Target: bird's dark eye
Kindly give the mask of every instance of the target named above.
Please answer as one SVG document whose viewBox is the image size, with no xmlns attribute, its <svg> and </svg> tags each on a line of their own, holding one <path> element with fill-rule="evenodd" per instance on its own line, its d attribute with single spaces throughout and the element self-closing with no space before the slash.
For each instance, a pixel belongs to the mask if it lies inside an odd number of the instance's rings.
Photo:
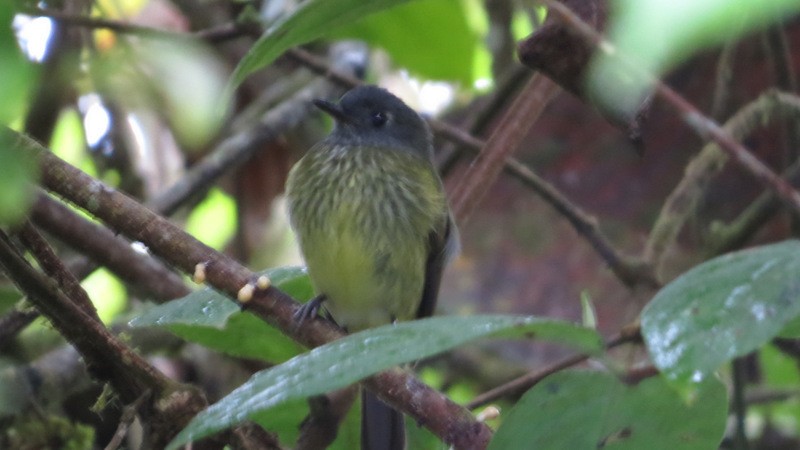
<svg viewBox="0 0 800 450">
<path fill-rule="evenodd" d="M 371 117 L 372 125 L 377 128 L 377 127 L 381 127 L 386 124 L 388 120 L 388 115 L 385 113 L 380 111 L 372 112 Z"/>
</svg>

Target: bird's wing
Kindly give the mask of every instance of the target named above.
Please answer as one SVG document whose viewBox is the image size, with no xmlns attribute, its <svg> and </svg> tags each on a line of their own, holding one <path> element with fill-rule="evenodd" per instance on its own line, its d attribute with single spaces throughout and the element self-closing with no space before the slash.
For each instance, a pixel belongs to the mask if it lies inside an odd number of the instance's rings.
<svg viewBox="0 0 800 450">
<path fill-rule="evenodd" d="M 451 215 L 448 214 L 443 226 L 431 231 L 428 237 L 429 247 L 425 270 L 425 279 L 420 303 L 417 311 L 416 318 L 432 316 L 436 305 L 440 283 L 443 271 L 448 262 L 459 253 L 459 244 L 458 231 Z"/>
</svg>

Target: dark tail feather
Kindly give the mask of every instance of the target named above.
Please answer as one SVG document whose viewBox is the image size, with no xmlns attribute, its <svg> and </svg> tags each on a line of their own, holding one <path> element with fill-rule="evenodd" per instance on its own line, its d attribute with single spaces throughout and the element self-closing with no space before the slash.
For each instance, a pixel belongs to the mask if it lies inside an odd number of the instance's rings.
<svg viewBox="0 0 800 450">
<path fill-rule="evenodd" d="M 371 393 L 362 388 L 361 450 L 403 450 L 405 446 L 405 438 L 404 419 L 402 414 L 384 403 Z"/>
</svg>

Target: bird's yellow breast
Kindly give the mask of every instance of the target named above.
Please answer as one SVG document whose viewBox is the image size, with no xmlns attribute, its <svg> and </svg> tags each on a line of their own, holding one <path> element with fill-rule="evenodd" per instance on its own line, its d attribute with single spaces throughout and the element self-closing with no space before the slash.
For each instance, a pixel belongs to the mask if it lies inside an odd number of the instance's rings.
<svg viewBox="0 0 800 450">
<path fill-rule="evenodd" d="M 307 264 L 310 276 L 317 292 L 327 297 L 326 306 L 338 324 L 354 331 L 395 321 L 413 318 L 420 301 L 425 277 L 429 234 L 446 220 L 446 205 L 441 185 L 430 163 L 415 155 L 364 148 L 343 148 L 320 152 L 312 150 L 291 171 L 287 185 L 290 217 Z"/>
</svg>

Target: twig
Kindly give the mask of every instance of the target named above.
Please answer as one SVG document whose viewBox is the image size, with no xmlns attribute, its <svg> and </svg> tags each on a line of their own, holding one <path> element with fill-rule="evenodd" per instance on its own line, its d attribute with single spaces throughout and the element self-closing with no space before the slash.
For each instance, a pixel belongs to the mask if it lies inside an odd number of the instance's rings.
<svg viewBox="0 0 800 450">
<path fill-rule="evenodd" d="M 666 249 L 672 245 L 684 223 L 694 212 L 712 177 L 722 169 L 728 158 L 728 154 L 724 153 L 716 142 L 709 142 L 688 165 L 683 178 L 666 200 L 653 227 L 644 251 L 644 258 L 659 267 Z M 783 117 L 800 117 L 800 99 L 792 95 L 773 91 L 769 91 L 739 110 L 724 126 L 724 133 L 734 139 L 741 140 L 755 130 Z"/>
<path fill-rule="evenodd" d="M 21 11 L 24 13 L 36 17 L 46 17 L 54 20 L 64 25 L 76 27 L 82 27 L 92 29 L 105 29 L 119 33 L 143 35 L 158 37 L 165 37 L 174 38 L 183 34 L 134 24 L 124 21 L 64 13 L 56 10 L 46 9 L 31 8 Z"/>
<path fill-rule="evenodd" d="M 675 110 L 686 124 L 702 138 L 714 140 L 732 159 L 760 182 L 775 193 L 792 209 L 800 212 L 800 194 L 747 150 L 744 146 L 738 143 L 714 121 L 702 114 L 699 110 L 669 87 L 649 73 L 645 73 L 641 68 L 625 60 L 623 55 L 619 55 L 613 45 L 604 39 L 594 30 L 568 9 L 559 3 L 551 0 L 545 0 L 551 13 L 558 14 L 560 18 L 574 30 L 582 35 L 600 51 L 606 54 L 615 56 L 619 62 L 624 64 L 638 75 L 644 76 L 652 85 L 656 94 Z"/>
<path fill-rule="evenodd" d="M 285 130 L 293 128 L 305 118 L 310 110 L 313 99 L 330 95 L 330 85 L 323 80 L 319 80 L 294 95 L 266 113 L 259 122 L 247 130 L 240 131 L 222 141 L 214 150 L 199 163 L 195 165 L 178 181 L 163 194 L 146 203 L 148 207 L 164 215 L 170 215 L 193 194 L 210 186 L 226 172 L 244 163 L 266 143 L 276 138 Z"/>
<path fill-rule="evenodd" d="M 148 389 L 140 395 L 134 402 L 125 406 L 121 415 L 118 426 L 112 438 L 106 446 L 104 450 L 117 450 L 121 445 L 123 440 L 127 434 L 128 429 L 138 413 L 143 404 L 152 394 Z"/>
<path fill-rule="evenodd" d="M 469 402 L 465 404 L 465 407 L 472 410 L 485 405 L 502 397 L 516 395 L 534 386 L 547 376 L 581 363 L 590 358 L 590 355 L 584 354 L 578 354 L 566 358 L 538 371 L 531 372 L 495 388 L 485 392 L 475 397 Z M 641 339 L 638 326 L 633 328 L 625 330 L 615 337 L 609 340 L 605 347 L 608 350 L 619 346 L 626 343 L 639 341 Z"/>
<path fill-rule="evenodd" d="M 716 70 L 716 78 L 710 116 L 715 120 L 720 122 L 726 119 L 727 114 L 730 104 L 730 95 L 732 86 L 733 74 L 733 65 L 738 43 L 735 39 L 730 39 L 724 46 L 718 58 Z"/>
<path fill-rule="evenodd" d="M 713 222 L 709 228 L 706 253 L 711 256 L 718 255 L 739 248 L 750 238 L 781 209 L 782 204 L 772 191 L 766 191 L 761 194 L 734 220 L 727 224 L 720 222 Z M 800 161 L 796 161 L 783 174 L 785 178 L 795 185 L 800 184 Z"/>
<path fill-rule="evenodd" d="M 787 38 L 782 23 L 778 23 L 764 31 L 764 41 L 769 61 L 772 63 L 772 70 L 776 88 L 786 92 L 797 93 L 797 81 L 792 62 L 792 56 L 787 42 Z M 796 120 L 786 119 L 781 125 L 782 143 L 784 152 L 784 166 L 792 165 L 800 161 L 800 126 Z M 791 229 L 794 236 L 800 235 L 800 212 L 791 215 Z"/>
<path fill-rule="evenodd" d="M 583 236 L 607 264 L 614 274 L 628 287 L 634 287 L 638 285 L 653 288 L 658 288 L 660 284 L 656 278 L 652 265 L 646 261 L 626 255 L 617 250 L 610 241 L 601 231 L 596 219 L 571 202 L 557 189 L 536 175 L 524 165 L 516 160 L 508 160 L 506 168 L 510 174 L 535 191 L 546 201 L 565 217 L 579 234 Z"/>
<path fill-rule="evenodd" d="M 12 343 L 12 339 L 35 320 L 39 315 L 38 311 L 34 309 L 13 309 L 0 318 L 0 351 L 4 350 Z"/>
</svg>

